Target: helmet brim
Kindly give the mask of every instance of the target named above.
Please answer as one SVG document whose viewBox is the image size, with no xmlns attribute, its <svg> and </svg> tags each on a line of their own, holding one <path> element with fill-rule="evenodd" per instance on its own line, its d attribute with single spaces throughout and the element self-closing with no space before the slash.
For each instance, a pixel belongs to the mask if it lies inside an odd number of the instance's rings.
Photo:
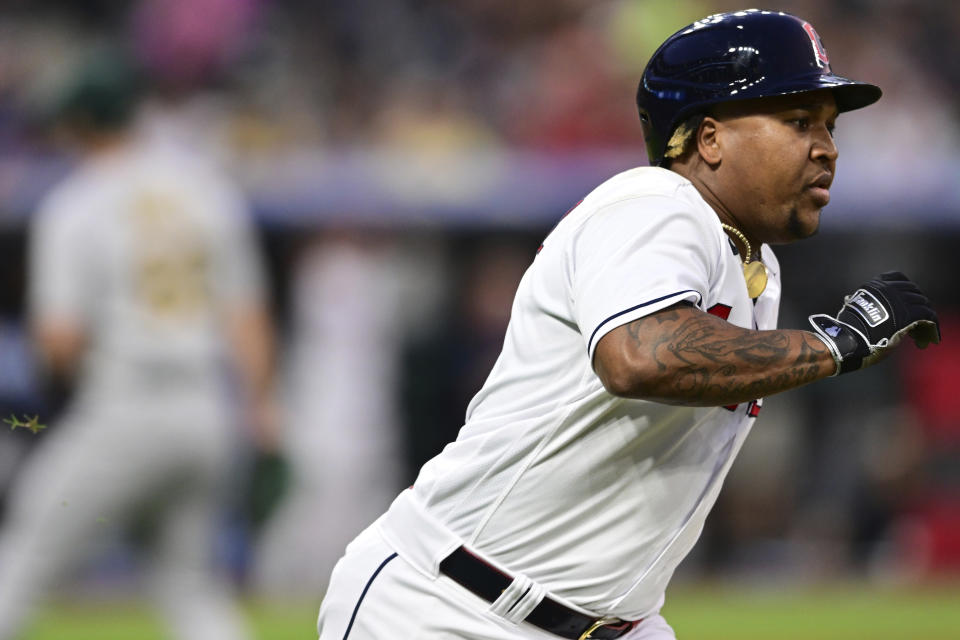
<svg viewBox="0 0 960 640">
<path fill-rule="evenodd" d="M 882 95 L 882 91 L 878 86 L 853 80 L 833 74 L 826 74 L 813 76 L 786 83 L 776 88 L 774 95 L 782 95 L 828 89 L 832 91 L 837 105 L 838 112 L 847 112 L 868 106 L 878 101 Z"/>
</svg>

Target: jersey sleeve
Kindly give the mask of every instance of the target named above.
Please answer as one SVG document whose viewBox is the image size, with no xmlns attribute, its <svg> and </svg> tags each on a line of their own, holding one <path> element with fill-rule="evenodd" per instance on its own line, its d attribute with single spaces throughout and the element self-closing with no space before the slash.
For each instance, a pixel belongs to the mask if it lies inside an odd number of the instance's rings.
<svg viewBox="0 0 960 640">
<path fill-rule="evenodd" d="M 97 233 L 92 227 L 91 222 L 76 205 L 72 208 L 58 196 L 44 201 L 31 220 L 29 230 L 29 272 L 27 296 L 29 313 L 34 319 L 55 317 L 61 320 L 66 319 L 80 323 L 86 320 L 91 302 L 94 297 L 92 272 L 97 249 L 90 233 Z"/>
<path fill-rule="evenodd" d="M 576 235 L 572 249 L 573 268 L 572 289 L 574 312 L 591 361 L 598 341 L 607 333 L 617 327 L 681 301 L 687 301 L 699 305 L 708 289 L 716 257 L 716 241 L 707 229 L 701 213 L 691 209 L 683 202 L 669 197 L 657 196 L 630 199 L 609 205 L 593 214 Z"/>
</svg>

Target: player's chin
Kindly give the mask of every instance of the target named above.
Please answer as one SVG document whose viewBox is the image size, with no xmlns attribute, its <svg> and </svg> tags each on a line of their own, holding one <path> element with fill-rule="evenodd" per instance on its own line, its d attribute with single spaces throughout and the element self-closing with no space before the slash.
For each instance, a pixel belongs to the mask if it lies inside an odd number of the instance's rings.
<svg viewBox="0 0 960 640">
<path fill-rule="evenodd" d="M 790 237 L 789 241 L 793 241 L 808 238 L 817 234 L 820 226 L 820 218 L 822 209 L 817 206 L 795 207 L 790 213 L 787 231 Z"/>
</svg>

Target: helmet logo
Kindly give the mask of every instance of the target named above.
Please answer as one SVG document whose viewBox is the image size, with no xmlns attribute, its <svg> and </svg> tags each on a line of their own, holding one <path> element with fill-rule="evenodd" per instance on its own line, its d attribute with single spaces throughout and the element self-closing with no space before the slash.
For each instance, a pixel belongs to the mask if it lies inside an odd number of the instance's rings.
<svg viewBox="0 0 960 640">
<path fill-rule="evenodd" d="M 829 65 L 829 60 L 826 52 L 822 45 L 819 37 L 811 24 L 804 21 L 803 26 L 811 41 L 818 66 L 822 68 Z"/>
</svg>

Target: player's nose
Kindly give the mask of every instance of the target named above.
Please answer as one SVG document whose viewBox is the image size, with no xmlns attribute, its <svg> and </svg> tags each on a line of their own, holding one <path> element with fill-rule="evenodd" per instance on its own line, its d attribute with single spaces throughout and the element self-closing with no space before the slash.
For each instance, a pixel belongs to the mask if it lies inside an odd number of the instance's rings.
<svg viewBox="0 0 960 640">
<path fill-rule="evenodd" d="M 839 155 L 839 151 L 831 131 L 825 126 L 821 126 L 815 139 L 811 147 L 811 159 L 821 162 L 826 161 L 831 166 L 835 163 Z"/>
</svg>

